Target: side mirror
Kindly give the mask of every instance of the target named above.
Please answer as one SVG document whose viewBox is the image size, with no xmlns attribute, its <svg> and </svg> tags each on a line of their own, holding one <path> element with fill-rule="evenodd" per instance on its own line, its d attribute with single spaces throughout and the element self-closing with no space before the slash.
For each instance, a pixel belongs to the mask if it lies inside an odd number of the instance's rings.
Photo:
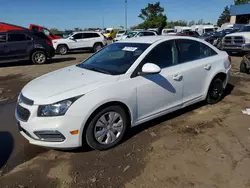
<svg viewBox="0 0 250 188">
<path fill-rule="evenodd" d="M 157 65 L 152 63 L 147 63 L 143 65 L 142 69 L 142 73 L 145 74 L 157 74 L 161 72 L 161 68 Z"/>
<path fill-rule="evenodd" d="M 75 40 L 74 37 L 70 36 L 72 37 L 69 37 L 70 40 Z"/>
</svg>

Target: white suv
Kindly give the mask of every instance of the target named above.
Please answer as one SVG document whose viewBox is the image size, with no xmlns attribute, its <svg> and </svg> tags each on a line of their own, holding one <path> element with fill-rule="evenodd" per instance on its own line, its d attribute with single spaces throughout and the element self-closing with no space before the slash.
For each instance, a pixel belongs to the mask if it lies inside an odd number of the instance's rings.
<svg viewBox="0 0 250 188">
<path fill-rule="evenodd" d="M 53 40 L 53 45 L 57 52 L 62 55 L 67 54 L 68 51 L 77 50 L 82 49 L 91 50 L 94 52 L 98 51 L 103 47 L 107 45 L 107 41 L 103 35 L 99 32 L 95 32 L 87 31 L 85 32 L 75 32 L 71 35 L 68 37 L 64 39 L 59 39 Z"/>
<path fill-rule="evenodd" d="M 40 77 L 30 82 L 22 89 L 15 112 L 21 134 L 32 144 L 55 148 L 73 148 L 82 146 L 85 142 L 94 149 L 101 150 L 109 149 L 121 142 L 126 132 L 129 128 L 203 100 L 210 104 L 217 103 L 221 98 L 228 81 L 231 64 L 230 59 L 226 52 L 217 49 L 209 43 L 196 38 L 175 36 L 152 36 L 133 38 L 114 43 L 101 50 L 80 64 L 64 68 Z"/>
</svg>

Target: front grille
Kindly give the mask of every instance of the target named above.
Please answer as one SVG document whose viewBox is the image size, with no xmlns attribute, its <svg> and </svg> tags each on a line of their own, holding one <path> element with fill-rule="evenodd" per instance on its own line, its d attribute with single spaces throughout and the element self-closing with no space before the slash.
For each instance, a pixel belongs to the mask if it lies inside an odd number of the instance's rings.
<svg viewBox="0 0 250 188">
<path fill-rule="evenodd" d="M 32 106 L 34 103 L 34 101 L 30 99 L 26 98 L 28 97 L 23 96 L 23 94 L 21 93 L 19 98 L 20 102 L 21 102 L 28 105 Z"/>
<path fill-rule="evenodd" d="M 230 35 L 229 37 L 225 37 L 224 42 L 226 44 L 241 44 L 245 43 L 245 41 L 243 37 L 239 36 L 233 36 L 231 37 Z"/>
<path fill-rule="evenodd" d="M 30 115 L 30 111 L 27 109 L 23 107 L 18 104 L 16 108 L 16 112 L 19 119 L 23 121 L 28 121 Z"/>
</svg>

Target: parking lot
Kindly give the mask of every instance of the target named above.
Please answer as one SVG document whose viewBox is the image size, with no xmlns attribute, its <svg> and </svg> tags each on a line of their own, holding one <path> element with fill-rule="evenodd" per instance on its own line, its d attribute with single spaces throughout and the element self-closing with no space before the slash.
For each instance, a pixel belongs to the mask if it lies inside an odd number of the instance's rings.
<svg viewBox="0 0 250 188">
<path fill-rule="evenodd" d="M 1 169 L 0 187 L 44 187 L 45 183 L 47 187 L 169 187 L 218 187 L 223 188 L 250 187 L 249 174 L 250 157 L 249 116 L 240 111 L 250 106 L 250 95 L 249 76 L 238 72 L 241 57 L 232 57 L 232 73 L 230 83 L 227 89 L 225 98 L 218 104 L 211 106 L 200 103 L 144 124 L 132 129 L 122 144 L 111 150 L 100 152 L 91 150 L 86 147 L 71 151 L 62 151 L 50 150 L 30 145 L 18 132 L 15 123 L 14 114 L 15 100 L 21 89 L 28 81 L 41 75 L 63 67 L 78 63 L 92 54 L 77 52 L 62 56 L 56 56 L 49 64 L 39 65 L 33 65 L 28 62 L 0 65 L 0 90 L 1 94 L 0 117 L 1 121 L 0 138 Z"/>
</svg>

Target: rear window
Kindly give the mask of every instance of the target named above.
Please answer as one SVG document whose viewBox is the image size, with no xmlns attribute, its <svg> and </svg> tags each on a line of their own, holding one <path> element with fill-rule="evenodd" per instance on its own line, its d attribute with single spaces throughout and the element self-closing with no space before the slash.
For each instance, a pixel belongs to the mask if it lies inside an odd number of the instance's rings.
<svg viewBox="0 0 250 188">
<path fill-rule="evenodd" d="M 83 38 L 94 38 L 100 37 L 99 34 L 95 33 L 83 33 L 83 37 L 84 36 Z"/>
<path fill-rule="evenodd" d="M 6 42 L 6 34 L 0 34 L 0 43 Z"/>
<path fill-rule="evenodd" d="M 46 40 L 50 40 L 44 33 L 40 32 L 34 32 L 33 35 L 39 38 L 45 39 Z"/>
</svg>

